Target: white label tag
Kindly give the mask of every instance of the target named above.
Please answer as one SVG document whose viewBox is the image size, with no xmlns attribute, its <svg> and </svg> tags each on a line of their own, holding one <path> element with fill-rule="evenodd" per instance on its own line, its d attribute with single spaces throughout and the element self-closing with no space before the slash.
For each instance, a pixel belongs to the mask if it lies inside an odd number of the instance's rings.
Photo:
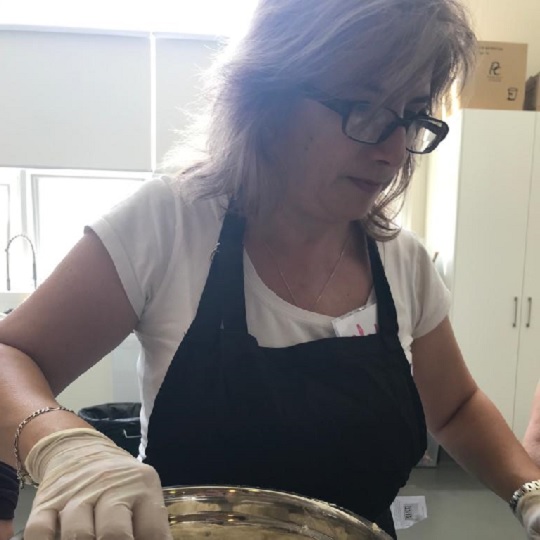
<svg viewBox="0 0 540 540">
<path fill-rule="evenodd" d="M 333 320 L 332 324 L 337 337 L 361 337 L 378 333 L 377 314 L 377 304 L 375 303 L 355 310 Z"/>
<path fill-rule="evenodd" d="M 405 496 L 401 497 L 397 497 L 391 506 L 391 510 L 396 530 L 406 529 L 427 518 L 427 508 L 425 498 L 424 496 Z"/>
</svg>

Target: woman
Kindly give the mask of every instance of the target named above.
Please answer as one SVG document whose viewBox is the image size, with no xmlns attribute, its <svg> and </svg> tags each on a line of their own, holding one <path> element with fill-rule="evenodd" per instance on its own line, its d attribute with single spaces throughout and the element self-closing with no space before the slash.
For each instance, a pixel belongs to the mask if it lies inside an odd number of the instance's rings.
<svg viewBox="0 0 540 540">
<path fill-rule="evenodd" d="M 51 538 L 59 519 L 64 536 L 111 538 L 132 534 L 135 539 L 169 538 L 159 484 L 245 484 L 296 492 L 342 505 L 376 522 L 395 538 L 389 506 L 426 447 L 426 425 L 448 451 L 506 501 L 515 494 L 518 514 L 532 539 L 540 532 L 540 492 L 525 483 L 540 479 L 540 471 L 529 459 L 497 411 L 476 386 L 463 361 L 448 319 L 448 296 L 421 245 L 411 235 L 392 228 L 389 205 L 408 186 L 415 153 L 429 153 L 442 141 L 448 128 L 429 113 L 459 75 L 467 76 L 475 40 L 457 0 L 262 0 L 247 34 L 222 64 L 214 91 L 205 147 L 196 160 L 184 164 L 173 180 L 155 180 L 90 228 L 49 279 L 0 325 L 2 374 L 1 458 L 14 462 L 10 449 L 17 429 L 18 468 L 40 484 L 25 536 L 27 540 Z M 141 464 L 57 404 L 53 397 L 135 329 L 144 350 L 139 366 L 143 401 Z"/>
</svg>

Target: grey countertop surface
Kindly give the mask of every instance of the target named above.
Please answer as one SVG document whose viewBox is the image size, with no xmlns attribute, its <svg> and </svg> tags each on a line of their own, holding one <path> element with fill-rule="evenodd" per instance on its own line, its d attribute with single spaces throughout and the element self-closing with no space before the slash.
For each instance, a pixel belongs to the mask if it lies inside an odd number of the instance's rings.
<svg viewBox="0 0 540 540">
<path fill-rule="evenodd" d="M 398 531 L 398 540 L 526 540 L 525 532 L 506 504 L 465 472 L 442 451 L 437 468 L 418 468 L 413 470 L 409 482 L 400 492 L 400 496 L 426 496 L 428 518 L 408 529 Z M 25 487 L 20 496 L 15 518 L 15 530 L 19 531 L 23 528 L 31 508 L 35 490 L 30 487 Z"/>
</svg>

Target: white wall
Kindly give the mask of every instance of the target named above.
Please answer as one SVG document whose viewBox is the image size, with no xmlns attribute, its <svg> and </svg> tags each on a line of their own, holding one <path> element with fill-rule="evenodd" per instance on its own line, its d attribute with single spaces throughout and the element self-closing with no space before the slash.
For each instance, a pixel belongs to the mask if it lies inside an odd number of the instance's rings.
<svg viewBox="0 0 540 540">
<path fill-rule="evenodd" d="M 406 194 L 404 210 L 404 217 L 403 226 L 417 234 L 420 239 L 424 239 L 425 235 L 426 213 L 427 175 L 428 160 L 427 156 L 419 157 L 416 170 Z"/>
<path fill-rule="evenodd" d="M 57 398 L 61 404 L 76 411 L 89 406 L 113 402 L 135 402 L 140 401 L 136 366 L 140 349 L 139 342 L 132 333 L 127 339 L 102 360 L 67 387 Z"/>
<path fill-rule="evenodd" d="M 472 15 L 477 35 L 480 40 L 491 41 L 506 41 L 524 43 L 528 43 L 528 63 L 527 74 L 531 75 L 540 72 L 540 0 L 464 0 Z"/>
</svg>

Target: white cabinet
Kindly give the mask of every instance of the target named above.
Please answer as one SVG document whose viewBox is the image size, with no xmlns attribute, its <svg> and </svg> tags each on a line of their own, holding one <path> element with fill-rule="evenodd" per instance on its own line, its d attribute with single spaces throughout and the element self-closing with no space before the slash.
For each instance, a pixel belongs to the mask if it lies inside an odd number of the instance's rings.
<svg viewBox="0 0 540 540">
<path fill-rule="evenodd" d="M 431 253 L 439 252 L 437 264 L 452 293 L 453 300 L 451 318 L 457 338 L 467 363 L 478 384 L 495 403 L 518 437 L 522 436 L 528 420 L 531 401 L 540 372 L 540 113 L 511 111 L 463 110 L 451 119 L 449 137 L 430 158 L 428 170 L 428 186 L 426 224 L 426 244 Z"/>
<path fill-rule="evenodd" d="M 514 423 L 514 430 L 521 439 L 525 431 L 529 418 L 532 398 L 538 381 L 540 377 L 540 114 L 536 114 L 536 136 L 534 142 L 534 154 L 528 218 L 527 242 L 522 294 L 522 322 L 520 330 L 518 365 L 516 381 L 516 389 Z"/>
</svg>

